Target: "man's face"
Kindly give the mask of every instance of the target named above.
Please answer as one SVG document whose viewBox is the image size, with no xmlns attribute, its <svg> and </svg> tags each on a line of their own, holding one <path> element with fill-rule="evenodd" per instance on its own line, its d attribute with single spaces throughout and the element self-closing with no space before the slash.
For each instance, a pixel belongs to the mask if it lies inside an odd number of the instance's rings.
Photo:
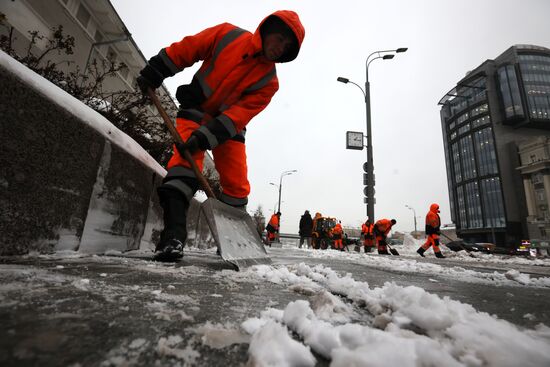
<svg viewBox="0 0 550 367">
<path fill-rule="evenodd" d="M 272 33 L 265 36 L 263 43 L 263 51 L 264 55 L 268 60 L 272 61 L 276 61 L 288 51 L 292 45 L 292 40 L 288 37 L 283 36 L 282 34 L 276 33 Z"/>
</svg>

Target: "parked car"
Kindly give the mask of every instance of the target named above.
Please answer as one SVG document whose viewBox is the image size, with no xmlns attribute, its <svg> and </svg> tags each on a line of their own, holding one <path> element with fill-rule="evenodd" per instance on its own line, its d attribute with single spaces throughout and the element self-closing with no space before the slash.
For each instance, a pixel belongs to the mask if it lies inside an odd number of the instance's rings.
<svg viewBox="0 0 550 367">
<path fill-rule="evenodd" d="M 496 246 L 491 243 L 477 243 L 467 242 L 463 240 L 458 240 L 456 241 L 452 241 L 445 244 L 449 249 L 456 252 L 463 250 L 475 252 L 491 253 L 494 252 Z"/>
<path fill-rule="evenodd" d="M 513 255 L 519 255 L 535 257 L 546 256 L 550 255 L 550 242 L 546 240 L 533 239 L 531 240 L 522 240 L 520 245 L 513 249 Z"/>
</svg>

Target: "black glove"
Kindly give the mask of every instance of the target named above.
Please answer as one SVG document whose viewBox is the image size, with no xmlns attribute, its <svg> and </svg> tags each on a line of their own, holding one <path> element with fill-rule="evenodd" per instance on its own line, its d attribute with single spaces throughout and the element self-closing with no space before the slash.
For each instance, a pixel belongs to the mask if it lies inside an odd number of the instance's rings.
<svg viewBox="0 0 550 367">
<path fill-rule="evenodd" d="M 179 153 L 182 157 L 184 156 L 184 152 L 185 150 L 189 151 L 189 153 L 193 154 L 200 150 L 202 150 L 199 146 L 199 142 L 197 138 L 193 136 L 191 136 L 187 141 L 187 142 L 182 143 L 178 142 L 174 143 Z"/>
<path fill-rule="evenodd" d="M 148 79 L 141 75 L 139 75 L 136 79 L 138 86 L 144 95 L 144 96 L 148 97 L 148 89 L 154 90 L 157 88 L 153 86 L 153 85 Z"/>
</svg>

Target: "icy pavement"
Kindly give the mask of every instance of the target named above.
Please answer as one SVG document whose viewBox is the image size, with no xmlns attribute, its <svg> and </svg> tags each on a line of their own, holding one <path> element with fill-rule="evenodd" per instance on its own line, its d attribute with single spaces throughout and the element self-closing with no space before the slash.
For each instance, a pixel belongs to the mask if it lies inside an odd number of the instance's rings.
<svg viewBox="0 0 550 367">
<path fill-rule="evenodd" d="M 547 311 L 550 289 L 550 263 L 549 259 L 531 260 L 484 255 L 473 258 L 461 253 L 450 253 L 446 263 L 414 256 L 416 243 L 398 247 L 401 257 L 327 251 L 299 250 L 288 246 L 269 250 L 276 264 L 255 266 L 241 272 L 232 271 L 211 251 L 188 250 L 183 262 L 173 265 L 156 263 L 146 260 L 151 254 L 135 253 L 129 254 L 111 253 L 107 256 L 81 256 L 72 252 L 0 259 L 0 348 L 0 365 L 5 366 L 19 365 L 118 366 L 136 365 L 197 366 L 224 365 L 277 366 L 550 366 L 550 327 L 537 321 L 542 315 L 527 313 L 512 323 L 493 314 L 480 311 L 482 303 L 465 297 L 464 289 L 476 289 L 502 297 L 502 302 L 489 298 L 496 309 L 530 296 Z"/>
</svg>

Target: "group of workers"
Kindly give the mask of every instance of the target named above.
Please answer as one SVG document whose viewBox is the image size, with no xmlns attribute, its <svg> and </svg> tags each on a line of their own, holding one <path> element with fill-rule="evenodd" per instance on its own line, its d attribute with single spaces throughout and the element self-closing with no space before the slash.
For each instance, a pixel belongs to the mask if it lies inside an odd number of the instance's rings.
<svg viewBox="0 0 550 367">
<path fill-rule="evenodd" d="M 361 233 L 361 237 L 363 241 L 364 252 L 370 252 L 375 245 L 379 255 L 389 255 L 387 241 L 387 237 L 391 230 L 397 221 L 394 219 L 389 219 L 383 218 L 373 223 L 369 220 L 362 224 Z M 439 245 L 440 227 L 441 223 L 439 215 L 439 205 L 434 203 L 430 205 L 430 209 L 426 217 L 426 221 L 425 232 L 427 237 L 425 243 L 416 251 L 420 256 L 425 257 L 424 252 L 433 246 L 434 255 L 438 258 L 444 258 Z M 299 233 L 300 237 L 299 248 L 302 248 L 305 242 L 307 248 L 311 247 L 312 243 L 312 233 L 317 221 L 322 217 L 320 213 L 315 214 L 317 215 L 313 219 L 307 209 L 299 222 Z M 280 217 L 281 213 L 278 212 L 273 214 L 266 228 L 267 232 L 267 245 L 276 240 L 279 230 Z M 331 230 L 331 235 L 334 249 L 340 250 L 344 250 L 343 240 L 344 236 L 344 232 L 340 221 L 339 220 Z"/>
<path fill-rule="evenodd" d="M 361 234 L 363 241 L 364 251 L 367 252 L 376 244 L 377 249 L 379 254 L 388 254 L 386 238 L 392 227 L 396 223 L 395 219 L 381 219 L 373 224 L 368 220 L 362 225 Z M 429 211 L 426 216 L 425 226 L 426 242 L 416 251 L 420 256 L 425 257 L 424 252 L 433 246 L 434 255 L 438 258 L 445 258 L 439 246 L 439 241 L 441 221 L 439 215 L 439 205 L 435 203 L 430 206 Z"/>
</svg>

